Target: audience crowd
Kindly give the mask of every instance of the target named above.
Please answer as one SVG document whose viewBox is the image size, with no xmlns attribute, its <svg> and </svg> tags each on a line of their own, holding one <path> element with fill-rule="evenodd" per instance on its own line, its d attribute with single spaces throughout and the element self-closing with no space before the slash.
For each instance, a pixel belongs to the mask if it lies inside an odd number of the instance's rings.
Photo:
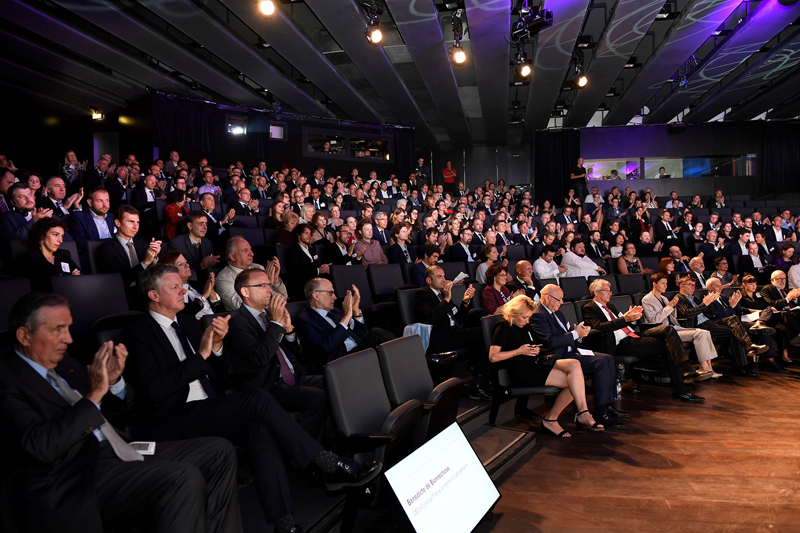
<svg viewBox="0 0 800 533">
<path fill-rule="evenodd" d="M 616 364 L 637 361 L 663 372 L 676 400 L 702 402 L 692 391 L 693 383 L 723 376 L 711 365 L 728 358 L 731 374 L 753 377 L 757 368 L 786 374 L 790 348 L 800 346 L 800 266 L 797 259 L 798 217 L 790 211 L 729 202 L 721 189 L 710 196 L 656 198 L 651 191 L 614 187 L 604 198 L 595 186 L 587 193 L 580 159 L 564 201 L 535 203 L 528 188 L 487 181 L 471 191 L 447 162 L 443 184 L 433 184 L 431 170 L 421 158 L 409 176 L 363 174 L 355 167 L 348 176 L 329 176 L 321 166 L 309 174 L 293 167 L 269 168 L 265 160 L 247 169 L 240 160 L 220 169 L 204 159 L 191 166 L 173 150 L 167 160 L 141 164 L 133 153 L 116 165 L 106 153 L 91 167 L 68 151 L 58 176 L 22 172 L 0 155 L 0 250 L 3 276 L 28 278 L 34 293 L 23 296 L 11 311 L 6 355 L 0 363 L 0 414 L 7 465 L 1 490 L 16 512 L 3 514 L 3 523 L 24 531 L 78 528 L 93 531 L 120 520 L 138 520 L 144 512 L 166 531 L 240 531 L 241 523 L 236 495 L 236 445 L 247 450 L 265 520 L 280 533 L 302 531 L 302 516 L 295 520 L 286 469 L 317 475 L 329 489 L 363 485 L 381 473 L 381 463 L 353 461 L 328 450 L 335 434 L 322 377 L 326 363 L 404 335 L 404 325 L 423 337 L 432 370 L 449 378 L 446 353 L 455 352 L 475 377 L 469 393 L 475 399 L 492 400 L 497 370 L 507 369 L 515 386 L 554 386 L 563 390 L 542 423 L 543 433 L 570 438 L 557 417 L 574 399 L 578 430 L 624 429 L 628 414 L 614 406 L 620 374 Z M 117 340 L 103 343 L 93 357 L 66 353 L 75 309 L 51 289 L 52 277 L 88 274 L 119 273 L 132 311 Z M 399 263 L 407 289 L 413 286 L 413 324 L 405 324 L 391 303 L 398 295 L 368 295 L 369 287 L 336 281 L 341 268 L 368 270 Z M 623 276 L 647 281 L 626 308 L 616 308 L 614 291 Z M 500 319 L 486 353 L 478 320 L 495 313 Z M 141 455 L 126 443 L 130 440 L 158 442 L 154 456 Z M 514 405 L 517 418 L 536 420 L 524 395 Z M 565 304 L 581 310 L 582 321 L 570 321 L 561 308 Z M 591 408 L 586 396 L 584 377 L 592 378 Z M 573 294 L 574 281 L 584 284 L 583 294 Z"/>
</svg>

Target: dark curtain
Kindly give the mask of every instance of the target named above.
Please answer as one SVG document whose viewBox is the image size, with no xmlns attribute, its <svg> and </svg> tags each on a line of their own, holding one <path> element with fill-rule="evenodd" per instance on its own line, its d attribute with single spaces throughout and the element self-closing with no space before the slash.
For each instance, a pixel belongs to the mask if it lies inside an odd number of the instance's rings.
<svg viewBox="0 0 800 533">
<path fill-rule="evenodd" d="M 394 162 L 397 168 L 406 169 L 410 169 L 414 168 L 416 162 L 415 155 L 415 137 L 413 128 L 392 128 L 393 136 L 393 141 L 392 145 Z"/>
<path fill-rule="evenodd" d="M 761 170 L 762 182 L 762 193 L 773 193 L 800 192 L 800 182 L 797 178 L 797 156 L 800 151 L 800 124 L 792 122 L 767 122 L 765 126 L 763 156 L 763 161 Z"/>
<path fill-rule="evenodd" d="M 562 130 L 546 130 L 536 131 L 534 135 L 534 164 L 535 172 L 534 189 L 536 201 L 540 206 L 545 199 L 549 200 L 554 207 L 560 207 L 570 186 L 570 172 L 580 155 L 580 130 L 574 129 L 564 129 Z"/>
<path fill-rule="evenodd" d="M 179 150 L 185 150 L 208 153 L 214 153 L 217 149 L 217 140 L 215 124 L 215 117 L 217 109 L 216 104 L 195 100 L 191 100 L 156 92 L 153 96 L 153 117 L 155 144 L 162 147 Z"/>
<path fill-rule="evenodd" d="M 268 113 L 263 112 L 251 109 L 248 109 L 247 120 L 247 151 L 249 155 L 259 159 L 266 159 L 268 154 L 269 126 L 269 117 Z"/>
</svg>

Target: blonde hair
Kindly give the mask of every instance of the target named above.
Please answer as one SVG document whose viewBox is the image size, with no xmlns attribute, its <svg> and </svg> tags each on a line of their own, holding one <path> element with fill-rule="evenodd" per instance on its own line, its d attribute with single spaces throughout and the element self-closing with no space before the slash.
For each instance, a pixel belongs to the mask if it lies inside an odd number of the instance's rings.
<svg viewBox="0 0 800 533">
<path fill-rule="evenodd" d="M 512 323 L 514 319 L 520 316 L 527 311 L 535 311 L 536 305 L 534 301 L 529 297 L 524 295 L 520 295 L 513 298 L 504 305 L 502 314 L 504 319 L 510 324 Z"/>
</svg>

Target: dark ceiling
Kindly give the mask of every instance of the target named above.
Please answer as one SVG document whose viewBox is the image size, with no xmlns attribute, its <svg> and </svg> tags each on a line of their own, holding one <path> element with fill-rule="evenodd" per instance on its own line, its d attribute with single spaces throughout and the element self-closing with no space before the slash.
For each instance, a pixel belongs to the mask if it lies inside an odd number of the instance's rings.
<svg viewBox="0 0 800 533">
<path fill-rule="evenodd" d="M 2 0 L 0 35 L 0 86 L 7 91 L 21 91 L 45 105 L 87 115 L 90 108 L 116 113 L 151 90 L 187 95 L 222 103 L 266 109 L 278 104 L 285 112 L 365 123 L 392 123 L 416 127 L 418 144 L 427 148 L 456 149 L 476 144 L 517 145 L 527 140 L 533 130 L 546 128 L 723 120 L 788 119 L 800 115 L 800 24 L 800 2 L 773 0 L 742 2 L 738 0 L 549 0 L 543 6 L 553 12 L 554 24 L 531 38 L 523 47 L 535 66 L 530 81 L 518 82 L 510 65 L 518 51 L 510 40 L 511 26 L 518 21 L 521 0 L 384 0 L 380 20 L 384 30 L 383 46 L 371 46 L 363 36 L 367 18 L 359 2 L 352 0 L 275 0 L 276 13 L 268 18 L 260 14 L 256 0 Z M 468 30 L 461 43 L 469 58 L 465 66 L 453 67 L 447 50 L 453 43 L 452 17 L 458 7 L 464 8 Z M 570 89 L 573 51 L 578 47 L 590 83 L 581 90 Z"/>
</svg>

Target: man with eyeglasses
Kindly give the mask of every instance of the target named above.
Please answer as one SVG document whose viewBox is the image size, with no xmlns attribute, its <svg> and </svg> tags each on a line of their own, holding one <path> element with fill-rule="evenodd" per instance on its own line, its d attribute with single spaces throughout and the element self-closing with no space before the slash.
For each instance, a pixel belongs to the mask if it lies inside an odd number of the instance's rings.
<svg viewBox="0 0 800 533">
<path fill-rule="evenodd" d="M 612 404 L 616 395 L 615 361 L 612 355 L 581 349 L 579 345 L 592 329 L 583 323 L 571 324 L 560 310 L 563 300 L 563 290 L 555 284 L 549 284 L 542 288 L 540 302 L 530 319 L 530 325 L 542 347 L 542 354 L 553 354 L 556 359 L 575 359 L 580 362 L 584 375 L 592 379 L 595 409 L 593 416 L 597 422 L 606 427 L 617 429 L 626 429 L 625 425 L 615 419 L 631 416 L 626 412 L 616 409 Z"/>
<path fill-rule="evenodd" d="M 596 279 L 589 285 L 589 292 L 593 299 L 583 307 L 584 320 L 588 326 L 599 331 L 604 336 L 609 353 L 638 357 L 644 359 L 663 359 L 667 367 L 673 390 L 673 398 L 689 402 L 703 402 L 704 398 L 694 395 L 685 387 L 684 382 L 699 377 L 689 362 L 680 338 L 672 325 L 654 327 L 639 333 L 634 332 L 628 325 L 634 325 L 643 315 L 643 308 L 639 306 L 632 306 L 624 313 L 620 313 L 610 301 L 612 294 L 610 283 L 603 279 Z"/>
<path fill-rule="evenodd" d="M 168 242 L 168 250 L 175 250 L 180 251 L 192 269 L 192 277 L 189 282 L 195 289 L 200 290 L 204 285 L 208 277 L 211 268 L 219 262 L 219 255 L 213 255 L 213 243 L 205 237 L 208 229 L 208 219 L 205 213 L 201 211 L 190 211 L 185 218 L 187 233 L 176 236 Z"/>
<path fill-rule="evenodd" d="M 296 355 L 302 352 L 292 321 L 286 306 L 286 299 L 272 290 L 271 281 L 265 272 L 258 270 L 244 270 L 236 277 L 235 290 L 242 300 L 242 306 L 232 314 L 229 323 L 229 332 L 224 341 L 225 352 L 230 358 L 233 372 L 244 375 L 249 374 L 252 378 L 239 385 L 237 389 L 263 388 L 269 391 L 279 404 L 289 412 L 300 412 L 300 426 L 320 443 L 323 439 L 326 414 L 326 398 L 322 375 L 305 375 Z"/>
<path fill-rule="evenodd" d="M 792 346 L 800 346 L 800 312 L 790 310 L 800 304 L 800 288 L 795 288 L 787 290 L 786 286 L 787 278 L 787 274 L 780 270 L 775 270 L 772 274 L 770 279 L 771 283 L 763 288 L 760 292 L 761 296 L 765 299 L 769 306 L 774 308 L 779 311 L 782 311 L 784 325 L 786 329 L 786 337 Z M 788 346 L 783 350 L 783 360 L 786 364 L 792 362 L 788 355 Z"/>
<path fill-rule="evenodd" d="M 354 251 L 355 245 L 355 241 L 350 243 L 353 233 L 347 225 L 343 224 L 336 228 L 336 238 L 334 242 L 325 244 L 322 250 L 321 255 L 323 263 L 336 266 L 347 265 L 358 265 L 362 264 L 362 257 L 368 248 L 363 247 L 358 251 Z"/>
<path fill-rule="evenodd" d="M 361 296 L 357 287 L 352 284 L 352 291 L 348 291 L 342 300 L 341 311 L 333 306 L 337 298 L 331 282 L 324 278 L 315 277 L 305 284 L 304 294 L 309 304 L 297 317 L 295 321 L 300 340 L 305 352 L 309 372 L 320 374 L 324 365 L 349 353 L 375 347 L 394 338 L 392 334 L 379 328 L 368 329 L 360 308 Z"/>
</svg>

